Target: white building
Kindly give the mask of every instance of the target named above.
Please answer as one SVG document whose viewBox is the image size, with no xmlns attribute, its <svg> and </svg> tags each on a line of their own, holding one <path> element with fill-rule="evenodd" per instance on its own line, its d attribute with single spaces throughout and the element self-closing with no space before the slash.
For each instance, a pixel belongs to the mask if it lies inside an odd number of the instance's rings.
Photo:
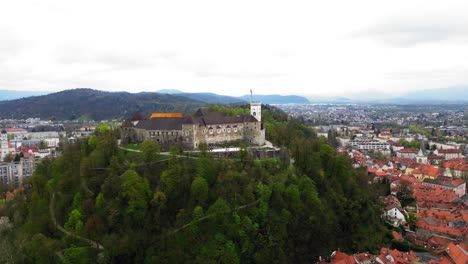
<svg viewBox="0 0 468 264">
<path fill-rule="evenodd" d="M 348 143 L 352 146 L 355 147 L 360 150 L 377 150 L 390 151 L 390 144 L 389 144 L 385 142 L 380 142 L 376 140 L 352 140 Z"/>
<path fill-rule="evenodd" d="M 396 205 L 392 205 L 394 206 L 389 206 L 385 208 L 385 214 L 386 220 L 390 222 L 393 226 L 398 227 L 398 226 L 406 224 L 405 216 L 402 210 Z"/>
</svg>

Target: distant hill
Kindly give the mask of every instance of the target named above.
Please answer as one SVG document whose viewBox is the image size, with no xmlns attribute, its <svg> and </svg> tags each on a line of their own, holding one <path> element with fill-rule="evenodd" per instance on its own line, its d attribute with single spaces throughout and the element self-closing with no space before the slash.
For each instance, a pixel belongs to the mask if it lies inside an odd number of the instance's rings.
<svg viewBox="0 0 468 264">
<path fill-rule="evenodd" d="M 43 119 L 51 119 L 66 120 L 82 118 L 98 120 L 122 118 L 129 116 L 135 112 L 139 111 L 147 114 L 158 111 L 168 111 L 189 113 L 193 111 L 197 108 L 205 105 L 205 103 L 184 97 L 174 95 L 154 93 L 139 93 L 135 94 L 124 92 L 107 92 L 89 89 L 85 89 L 79 88 L 40 96 L 36 96 L 8 101 L 0 101 L 0 118 L 18 118 L 39 117 Z"/>
<path fill-rule="evenodd" d="M 453 87 L 437 89 L 417 91 L 408 93 L 401 96 L 400 97 L 406 100 L 415 101 L 448 101 L 461 102 L 468 101 L 468 87 Z"/>
<path fill-rule="evenodd" d="M 445 88 L 426 90 L 422 90 L 411 92 L 401 95 L 397 97 L 384 97 L 380 96 L 373 99 L 365 98 L 354 98 L 352 102 L 360 102 L 384 104 L 432 104 L 455 103 L 468 103 L 468 87 L 448 87 L 450 88 Z"/>
<path fill-rule="evenodd" d="M 295 95 L 287 95 L 285 96 L 272 94 L 274 95 L 255 95 L 251 98 L 255 101 L 260 101 L 265 104 L 279 104 L 298 103 L 309 103 L 308 99 L 304 97 Z M 244 96 L 238 97 L 246 101 L 250 101 L 250 95 L 242 95 Z"/>
<path fill-rule="evenodd" d="M 43 91 L 22 91 L 4 90 L 0 90 L 0 101 L 8 100 L 12 100 L 22 98 L 33 96 L 36 96 L 48 94 L 51 92 Z"/>
<path fill-rule="evenodd" d="M 236 97 L 226 96 L 213 93 L 189 93 L 174 89 L 164 89 L 157 91 L 157 93 L 166 94 L 172 94 L 180 96 L 203 102 L 210 104 L 237 104 L 246 103 L 246 101 Z"/>
<path fill-rule="evenodd" d="M 228 96 L 220 95 L 212 93 L 182 93 L 176 95 L 199 101 L 211 104 L 239 104 L 246 103 L 247 101 L 241 98 Z"/>
<path fill-rule="evenodd" d="M 158 92 L 156 93 L 169 94 L 180 94 L 185 92 L 179 90 L 173 89 L 162 89 L 155 92 Z"/>
<path fill-rule="evenodd" d="M 313 96 L 315 97 L 309 97 L 310 102 L 329 103 L 348 103 L 352 101 L 351 99 L 344 97 L 337 96 L 333 97 Z"/>
</svg>

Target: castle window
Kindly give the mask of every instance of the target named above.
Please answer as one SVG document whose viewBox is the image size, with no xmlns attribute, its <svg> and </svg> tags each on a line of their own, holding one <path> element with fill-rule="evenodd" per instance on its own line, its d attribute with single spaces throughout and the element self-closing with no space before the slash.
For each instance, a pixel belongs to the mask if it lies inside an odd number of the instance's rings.
<svg viewBox="0 0 468 264">
<path fill-rule="evenodd" d="M 209 128 L 209 134 L 213 134 L 213 129 L 211 128 Z"/>
<path fill-rule="evenodd" d="M 234 127 L 234 132 L 237 132 L 237 127 Z"/>
<path fill-rule="evenodd" d="M 217 133 L 221 133 L 221 129 L 219 127 L 217 130 Z"/>
<path fill-rule="evenodd" d="M 256 116 L 256 112 L 253 112 L 253 116 Z"/>
<path fill-rule="evenodd" d="M 228 134 L 229 133 L 231 132 L 231 128 L 229 126 L 227 129 Z"/>
</svg>

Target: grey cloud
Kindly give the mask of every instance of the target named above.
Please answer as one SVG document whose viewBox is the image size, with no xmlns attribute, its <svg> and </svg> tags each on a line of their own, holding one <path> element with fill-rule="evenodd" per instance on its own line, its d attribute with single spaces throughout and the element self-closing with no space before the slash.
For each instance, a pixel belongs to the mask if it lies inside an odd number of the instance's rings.
<svg viewBox="0 0 468 264">
<path fill-rule="evenodd" d="M 434 42 L 468 40 L 468 28 L 465 21 L 460 21 L 445 19 L 432 19 L 429 17 L 416 17 L 412 18 L 390 18 L 382 21 L 373 26 L 367 28 L 352 35 L 354 38 L 369 37 L 388 45 L 402 47 Z"/>
<path fill-rule="evenodd" d="M 296 56 L 296 53 L 295 52 L 287 51 L 275 51 L 274 53 L 273 51 L 273 56 L 281 58 L 287 58 Z"/>
<path fill-rule="evenodd" d="M 136 51 L 134 52 L 114 52 L 108 51 L 100 52 L 87 50 L 77 47 L 63 47 L 57 51 L 56 57 L 56 61 L 61 64 L 81 64 L 88 65 L 99 64 L 107 66 L 110 69 L 136 69 L 150 67 L 157 65 L 159 63 L 170 62 L 176 59 L 178 55 L 178 53 L 170 51 L 162 52 L 152 52 L 148 53 Z"/>
<path fill-rule="evenodd" d="M 270 78 L 274 78 L 285 77 L 288 75 L 285 73 L 261 72 L 253 73 L 242 73 L 214 71 L 202 71 L 198 70 L 200 71 L 195 71 L 195 76 L 205 78 L 220 77 L 236 79 L 253 79 Z"/>
<path fill-rule="evenodd" d="M 19 54 L 27 47 L 26 42 L 17 35 L 12 31 L 6 28 L 0 28 L 0 63 L 4 62 L 8 60 L 12 59 Z"/>
<path fill-rule="evenodd" d="M 463 77 L 467 75 L 468 69 L 466 66 L 458 65 L 459 66 L 442 69 L 422 70 L 406 70 L 390 72 L 385 75 L 386 79 L 393 80 L 401 80 L 405 81 L 412 80 L 436 80 L 459 79 L 464 79 Z"/>
</svg>

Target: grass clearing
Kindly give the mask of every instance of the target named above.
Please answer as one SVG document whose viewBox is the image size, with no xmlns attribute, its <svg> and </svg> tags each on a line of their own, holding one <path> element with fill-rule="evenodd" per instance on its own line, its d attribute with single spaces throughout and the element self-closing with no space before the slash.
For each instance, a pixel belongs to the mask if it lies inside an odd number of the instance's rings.
<svg viewBox="0 0 468 264">
<path fill-rule="evenodd" d="M 123 148 L 135 150 L 141 150 L 141 144 L 140 144 L 128 143 L 130 144 L 126 144 L 122 146 Z"/>
</svg>

